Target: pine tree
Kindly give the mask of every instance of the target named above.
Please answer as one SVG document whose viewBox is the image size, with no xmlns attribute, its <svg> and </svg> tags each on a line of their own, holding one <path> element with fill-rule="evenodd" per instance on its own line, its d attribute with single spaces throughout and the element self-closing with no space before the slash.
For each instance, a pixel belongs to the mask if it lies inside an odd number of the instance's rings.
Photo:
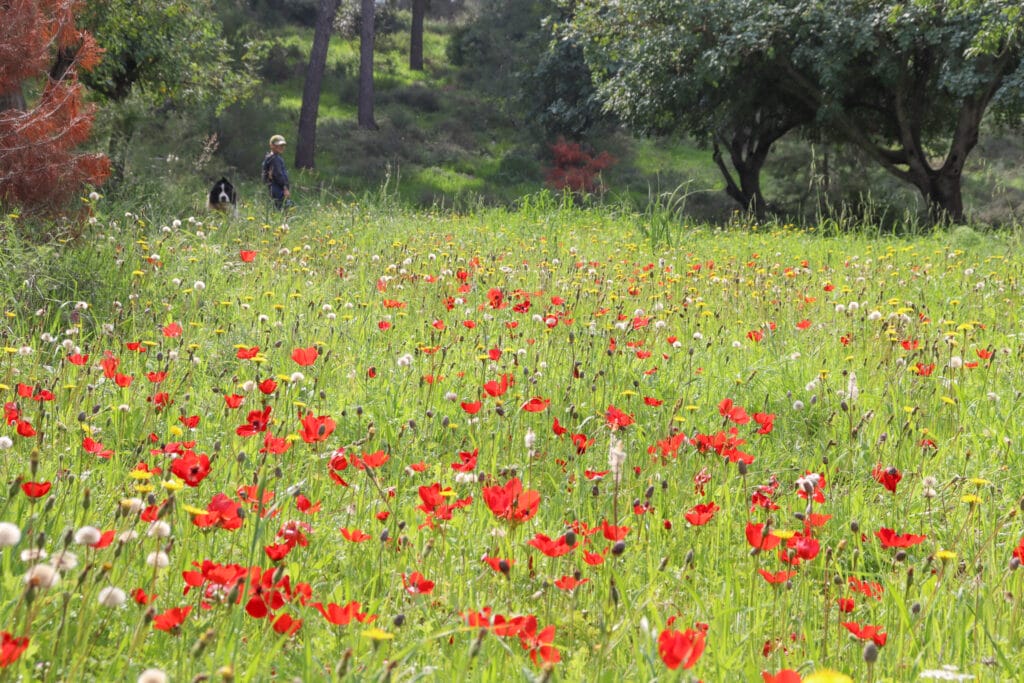
<svg viewBox="0 0 1024 683">
<path fill-rule="evenodd" d="M 0 204 L 20 207 L 24 212 L 55 214 L 68 207 L 69 202 L 86 184 L 100 185 L 110 172 L 106 156 L 74 151 L 88 138 L 93 122 L 94 108 L 83 103 L 79 72 L 91 70 L 98 64 L 102 52 L 90 33 L 76 29 L 75 17 L 82 5 L 81 0 L 0 0 L 3 20 L 0 30 Z"/>
</svg>

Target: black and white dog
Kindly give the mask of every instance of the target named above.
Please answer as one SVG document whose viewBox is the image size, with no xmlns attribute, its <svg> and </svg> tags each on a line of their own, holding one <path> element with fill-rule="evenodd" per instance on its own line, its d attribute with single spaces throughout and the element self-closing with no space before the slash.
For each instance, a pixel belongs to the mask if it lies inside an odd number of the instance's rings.
<svg viewBox="0 0 1024 683">
<path fill-rule="evenodd" d="M 237 193 L 233 185 L 224 177 L 223 177 L 215 183 L 208 194 L 207 209 L 216 210 L 237 216 L 238 212 L 237 197 Z"/>
</svg>

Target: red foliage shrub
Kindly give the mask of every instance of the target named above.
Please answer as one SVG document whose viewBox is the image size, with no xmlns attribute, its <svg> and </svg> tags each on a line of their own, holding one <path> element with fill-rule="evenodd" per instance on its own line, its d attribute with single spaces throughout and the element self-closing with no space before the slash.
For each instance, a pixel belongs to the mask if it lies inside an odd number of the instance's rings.
<svg viewBox="0 0 1024 683">
<path fill-rule="evenodd" d="M 595 156 L 582 148 L 580 144 L 560 139 L 550 146 L 553 154 L 553 166 L 548 172 L 546 178 L 547 184 L 557 190 L 567 189 L 580 193 L 592 193 L 601 189 L 600 172 L 613 165 L 617 160 L 607 152 L 602 152 Z"/>
<path fill-rule="evenodd" d="M 63 209 L 85 184 L 101 185 L 109 173 L 109 164 L 105 155 L 75 153 L 75 149 L 87 139 L 92 126 L 94 108 L 83 104 L 81 86 L 78 81 L 79 70 L 90 70 L 99 63 L 101 52 L 92 35 L 75 27 L 75 16 L 82 4 L 80 0 L 9 0 L 4 11 L 4 31 L 0 39 L 0 203 L 16 205 L 31 213 L 54 213 Z M 23 85 L 40 81 L 40 93 L 36 101 L 28 104 L 24 100 Z"/>
</svg>

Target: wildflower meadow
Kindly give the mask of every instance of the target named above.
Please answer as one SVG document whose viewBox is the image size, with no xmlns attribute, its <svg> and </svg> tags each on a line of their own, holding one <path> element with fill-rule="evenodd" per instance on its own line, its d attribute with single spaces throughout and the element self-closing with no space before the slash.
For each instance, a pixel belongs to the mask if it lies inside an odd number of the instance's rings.
<svg viewBox="0 0 1024 683">
<path fill-rule="evenodd" d="M 99 199 L 95 224 L 74 248 L 83 279 L 78 300 L 26 300 L 4 312 L 0 380 L 5 420 L 0 432 L 0 681 L 259 681 L 384 680 L 814 681 L 1019 680 L 1024 673 L 1021 411 L 1024 378 L 1020 234 L 981 235 L 965 227 L 908 237 L 759 225 L 678 229 L 671 241 L 655 238 L 639 216 L 555 206 L 459 215 L 339 206 L 280 219 L 109 215 Z"/>
</svg>

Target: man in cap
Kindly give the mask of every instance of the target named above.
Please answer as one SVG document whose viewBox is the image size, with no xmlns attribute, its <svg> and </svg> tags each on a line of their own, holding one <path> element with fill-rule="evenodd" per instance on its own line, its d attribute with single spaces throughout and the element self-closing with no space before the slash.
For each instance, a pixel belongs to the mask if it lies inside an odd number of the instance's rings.
<svg viewBox="0 0 1024 683">
<path fill-rule="evenodd" d="M 270 195 L 274 203 L 275 208 L 282 209 L 286 204 L 290 205 L 290 183 L 282 154 L 287 143 L 283 136 L 275 134 L 269 139 L 269 146 L 270 150 L 265 156 L 262 163 L 262 176 L 269 189 Z"/>
</svg>

